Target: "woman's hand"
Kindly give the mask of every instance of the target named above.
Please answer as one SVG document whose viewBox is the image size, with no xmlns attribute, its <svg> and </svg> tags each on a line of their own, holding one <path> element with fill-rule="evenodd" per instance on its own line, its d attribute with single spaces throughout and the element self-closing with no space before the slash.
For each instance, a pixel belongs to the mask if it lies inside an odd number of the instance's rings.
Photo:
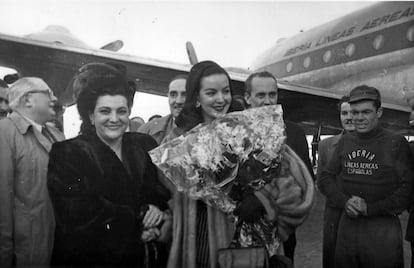
<svg viewBox="0 0 414 268">
<path fill-rule="evenodd" d="M 145 242 L 152 241 L 152 240 L 156 240 L 160 235 L 160 230 L 156 228 L 151 228 L 143 231 L 141 235 L 141 239 Z"/>
<path fill-rule="evenodd" d="M 153 205 L 149 205 L 149 209 L 147 211 L 145 215 L 142 223 L 145 229 L 146 228 L 147 229 L 155 227 L 159 225 L 163 219 L 164 215 L 164 213 L 157 207 Z"/>
</svg>

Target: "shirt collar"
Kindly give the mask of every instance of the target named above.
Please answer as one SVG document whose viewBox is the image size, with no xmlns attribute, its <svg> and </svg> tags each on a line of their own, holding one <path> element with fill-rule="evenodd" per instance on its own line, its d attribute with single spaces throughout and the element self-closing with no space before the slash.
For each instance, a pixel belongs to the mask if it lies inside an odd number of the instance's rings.
<svg viewBox="0 0 414 268">
<path fill-rule="evenodd" d="M 42 132 L 42 128 L 43 126 L 39 124 L 27 117 L 23 115 L 21 116 L 23 117 L 36 129 L 40 132 Z"/>
<path fill-rule="evenodd" d="M 8 116 L 11 121 L 13 121 L 20 133 L 25 134 L 28 130 L 30 126 L 34 127 L 35 128 L 41 132 L 42 128 L 42 126 L 18 112 L 16 111 L 14 111 Z"/>
</svg>

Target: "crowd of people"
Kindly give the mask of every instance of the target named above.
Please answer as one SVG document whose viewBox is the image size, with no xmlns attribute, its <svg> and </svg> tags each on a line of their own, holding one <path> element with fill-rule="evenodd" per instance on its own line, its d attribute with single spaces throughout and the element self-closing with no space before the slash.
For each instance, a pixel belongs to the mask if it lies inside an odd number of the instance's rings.
<svg viewBox="0 0 414 268">
<path fill-rule="evenodd" d="M 184 134 L 199 124 L 208 124 L 228 113 L 278 104 L 278 87 L 276 78 L 269 72 L 252 73 L 245 81 L 245 96 L 235 96 L 228 72 L 215 62 L 204 61 L 194 65 L 188 75 L 180 75 L 171 80 L 168 87 L 170 115 L 154 118 L 146 123 L 139 117 L 129 119 L 135 90 L 128 80 L 122 67 L 104 63 L 90 63 L 79 69 L 72 80 L 77 102 L 77 107 L 82 123 L 79 135 L 66 141 L 61 132 L 50 123 L 56 114 L 54 107 L 57 101 L 52 89 L 39 77 L 21 77 L 8 88 L 7 84 L 0 84 L 0 233 L 0 266 L 59 266 L 203 267 L 220 267 L 217 250 L 229 247 L 235 232 L 234 220 L 225 213 L 177 191 L 153 163 L 148 153 L 152 149 Z M 320 142 L 317 175 L 313 174 L 305 132 L 298 124 L 285 120 L 286 143 L 316 182 L 319 190 L 326 198 L 323 231 L 323 267 L 403 267 L 402 231 L 398 215 L 405 210 L 410 210 L 413 201 L 414 157 L 405 138 L 382 128 L 379 123 L 382 112 L 380 92 L 376 88 L 361 85 L 342 98 L 338 105 L 343 132 Z M 278 203 L 273 200 L 263 200 L 253 191 L 237 203 L 234 216 L 245 222 L 253 222 L 272 211 L 278 215 Z M 283 242 L 276 255 L 268 255 L 269 267 L 293 267 L 296 243 L 295 230 L 304 220 L 290 221 L 287 233 L 277 235 Z M 414 214 L 410 216 L 406 239 L 412 242 L 414 235 Z M 266 190 L 273 191 L 274 184 L 268 182 Z M 278 221 L 278 216 L 273 216 L 271 220 Z"/>
</svg>

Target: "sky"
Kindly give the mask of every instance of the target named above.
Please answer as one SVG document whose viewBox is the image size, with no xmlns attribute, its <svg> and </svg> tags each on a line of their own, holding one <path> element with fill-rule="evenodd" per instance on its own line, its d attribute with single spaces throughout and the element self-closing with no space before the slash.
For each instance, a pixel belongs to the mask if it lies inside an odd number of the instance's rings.
<svg viewBox="0 0 414 268">
<path fill-rule="evenodd" d="M 41 31 L 48 25 L 61 25 L 67 28 L 77 37 L 90 46 L 98 48 L 115 40 L 122 40 L 125 46 L 118 52 L 121 53 L 187 64 L 188 60 L 184 44 L 189 40 L 193 43 L 199 60 L 213 60 L 225 67 L 229 66 L 247 68 L 260 53 L 274 45 L 278 39 L 289 37 L 335 19 L 373 3 L 371 2 L 285 2 L 229 1 L 225 2 L 217 1 L 160 1 L 76 0 L 44 1 L 0 0 L 0 8 L 2 12 L 0 19 L 0 33 L 19 36 Z M 131 116 L 141 116 L 146 120 L 153 114 L 167 115 L 169 111 L 167 98 L 137 92 Z M 67 137 L 73 137 L 78 133 L 79 122 L 75 107 L 69 107 L 65 113 L 65 133 Z M 0 77 L 11 71 L 0 69 Z"/>
</svg>

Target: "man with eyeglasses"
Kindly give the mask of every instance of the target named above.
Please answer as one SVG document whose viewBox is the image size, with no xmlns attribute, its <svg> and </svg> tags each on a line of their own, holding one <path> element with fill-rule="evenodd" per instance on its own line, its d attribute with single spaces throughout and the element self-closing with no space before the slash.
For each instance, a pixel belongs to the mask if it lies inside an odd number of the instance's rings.
<svg viewBox="0 0 414 268">
<path fill-rule="evenodd" d="M 8 86 L 4 81 L 0 79 L 0 119 L 4 118 L 8 115 L 9 111 L 9 108 L 7 94 Z"/>
<path fill-rule="evenodd" d="M 56 98 L 50 88 L 41 78 L 28 77 L 17 80 L 10 88 L 8 94 L 9 105 L 12 112 L 7 118 L 0 120 L 0 253 L 0 267 L 23 266 L 45 266 L 49 265 L 53 244 L 55 224 L 53 210 L 47 191 L 47 168 L 50 150 L 53 142 L 63 140 L 64 136 L 61 132 L 45 123 L 51 119 L 51 113 Z"/>
</svg>

